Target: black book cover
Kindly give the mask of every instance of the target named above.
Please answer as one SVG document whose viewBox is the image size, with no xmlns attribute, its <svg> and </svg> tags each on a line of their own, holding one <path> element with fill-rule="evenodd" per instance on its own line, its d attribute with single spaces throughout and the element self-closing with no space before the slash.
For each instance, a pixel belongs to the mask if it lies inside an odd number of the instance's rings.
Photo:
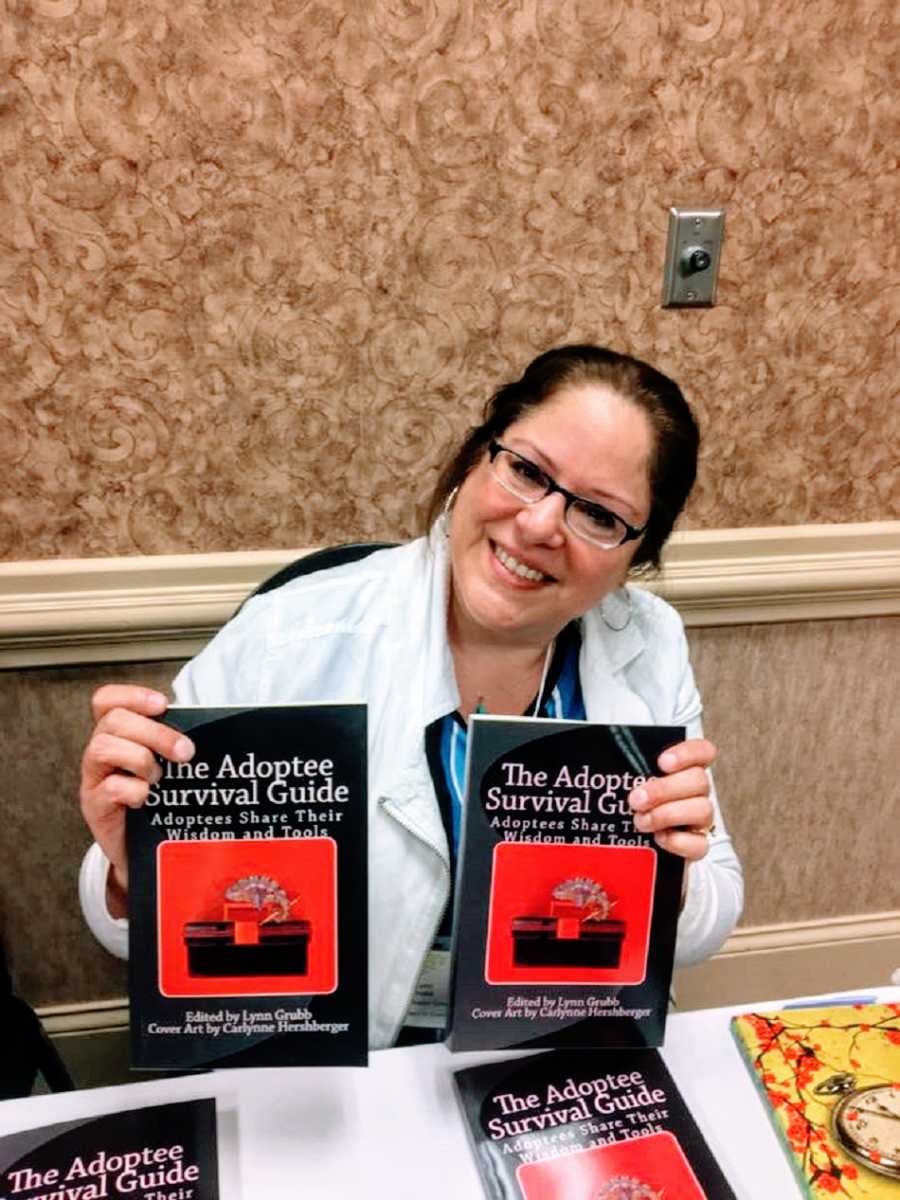
<svg viewBox="0 0 900 1200">
<path fill-rule="evenodd" d="M 662 751 L 684 739 L 684 729 L 670 726 L 622 726 L 475 715 L 469 729 L 466 803 L 457 876 L 449 1046 L 453 1051 L 556 1046 L 659 1046 L 663 1041 L 684 867 L 682 859 L 658 848 L 651 836 L 636 831 L 626 798 L 633 787 L 657 772 L 656 762 Z"/>
<path fill-rule="evenodd" d="M 367 859 L 366 710 L 361 703 L 234 708 L 172 707 L 161 719 L 190 736 L 196 747 L 195 759 L 184 765 L 161 761 L 163 776 L 142 807 L 127 812 L 130 935 L 129 962 L 132 1062 L 135 1067 L 171 1069 L 296 1065 L 365 1065 L 367 1058 Z"/>
<path fill-rule="evenodd" d="M 215 1102 L 211 1098 L 158 1105 L 71 1120 L 0 1137 L 0 1196 L 18 1200 L 103 1200 L 110 1197 L 127 1196 L 134 1200 L 153 1200 L 163 1196 L 175 1200 L 215 1200 L 219 1197 Z"/>
<path fill-rule="evenodd" d="M 654 1049 L 592 1051 L 557 1050 L 457 1071 L 453 1077 L 486 1195 L 493 1200 L 729 1200 L 735 1197 L 661 1058 Z"/>
</svg>

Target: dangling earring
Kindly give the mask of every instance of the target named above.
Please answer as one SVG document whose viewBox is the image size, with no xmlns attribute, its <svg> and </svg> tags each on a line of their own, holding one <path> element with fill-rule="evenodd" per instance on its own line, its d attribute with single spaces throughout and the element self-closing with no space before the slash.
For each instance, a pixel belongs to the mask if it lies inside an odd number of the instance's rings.
<svg viewBox="0 0 900 1200">
<path fill-rule="evenodd" d="M 444 503 L 441 514 L 441 519 L 443 523 L 443 530 L 445 538 L 449 538 L 450 532 L 450 520 L 453 506 L 460 486 L 456 485 L 448 495 Z"/>
<path fill-rule="evenodd" d="M 601 617 L 605 625 L 614 632 L 620 632 L 627 628 L 632 618 L 632 604 L 630 595 L 624 586 L 604 598 L 601 605 Z M 609 620 L 607 616 L 608 606 L 611 610 L 610 616 L 615 617 L 614 621 Z"/>
</svg>

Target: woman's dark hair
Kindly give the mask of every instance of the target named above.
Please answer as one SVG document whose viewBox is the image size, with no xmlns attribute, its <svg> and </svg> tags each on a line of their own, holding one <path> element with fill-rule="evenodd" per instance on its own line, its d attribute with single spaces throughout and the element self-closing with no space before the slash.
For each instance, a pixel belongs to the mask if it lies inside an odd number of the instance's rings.
<svg viewBox="0 0 900 1200">
<path fill-rule="evenodd" d="M 500 438 L 507 428 L 530 410 L 536 409 L 565 388 L 586 384 L 604 384 L 645 413 L 654 435 L 654 452 L 648 468 L 652 502 L 646 529 L 632 563 L 658 568 L 662 549 L 687 499 L 696 477 L 699 437 L 696 421 L 678 385 L 653 367 L 631 356 L 589 344 L 575 344 L 546 351 L 531 362 L 520 379 L 500 387 L 486 404 L 483 422 L 472 429 L 437 481 L 427 512 L 428 528 L 434 523 L 454 491 L 479 462 L 491 440 Z"/>
</svg>

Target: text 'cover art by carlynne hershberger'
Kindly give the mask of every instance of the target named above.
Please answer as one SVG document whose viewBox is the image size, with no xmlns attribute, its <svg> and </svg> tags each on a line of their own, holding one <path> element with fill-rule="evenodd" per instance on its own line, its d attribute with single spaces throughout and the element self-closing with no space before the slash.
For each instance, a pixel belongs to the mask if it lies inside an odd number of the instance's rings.
<svg viewBox="0 0 900 1200">
<path fill-rule="evenodd" d="M 468 745 L 467 794 L 456 889 L 450 1046 L 454 1050 L 557 1046 L 656 1046 L 662 1043 L 671 979 L 684 861 L 658 848 L 652 837 L 636 830 L 627 799 L 631 790 L 657 771 L 658 756 L 684 738 L 683 728 L 667 726 L 609 726 L 580 722 L 500 718 L 477 715 L 471 721 Z"/>
<path fill-rule="evenodd" d="M 485 1192 L 493 1200 L 734 1200 L 734 1195 L 658 1053 L 653 1050 L 557 1051 L 456 1071 L 454 1081 Z"/>
<path fill-rule="evenodd" d="M 360 703 L 246 708 L 170 708 L 162 720 L 192 737 L 197 753 L 188 765 L 161 761 L 163 773 L 144 806 L 127 814 L 130 928 L 129 981 L 133 1065 L 149 1069 L 297 1065 L 364 1065 L 367 1059 L 367 867 L 366 710 Z"/>
<path fill-rule="evenodd" d="M 732 1032 L 756 1083 L 779 1138 L 805 1194 L 813 1200 L 836 1196 L 851 1200 L 900 1200 L 900 1004 L 860 1004 L 748 1013 L 732 1018 Z"/>
<path fill-rule="evenodd" d="M 217 1200 L 219 1192 L 215 1101 L 208 1098 L 121 1111 L 25 1130 L 0 1137 L 0 1196 L 13 1200 L 100 1200 L 126 1196 L 133 1200 Z"/>
</svg>

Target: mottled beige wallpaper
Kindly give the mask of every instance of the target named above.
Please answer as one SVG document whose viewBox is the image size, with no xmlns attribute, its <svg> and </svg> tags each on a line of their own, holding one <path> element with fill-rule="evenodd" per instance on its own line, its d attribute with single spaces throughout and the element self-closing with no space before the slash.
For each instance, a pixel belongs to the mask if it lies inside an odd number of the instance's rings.
<svg viewBox="0 0 900 1200">
<path fill-rule="evenodd" d="M 896 769 L 896 714 L 900 709 L 900 675 L 884 668 L 900 659 L 900 618 L 690 630 L 692 653 L 705 702 L 707 730 L 720 747 L 717 779 L 727 821 L 744 864 L 746 884 L 745 926 L 885 911 L 897 907 L 896 815 L 900 808 L 900 786 Z M 88 725 L 88 697 L 95 684 L 112 679 L 137 680 L 165 688 L 178 663 L 32 669 L 6 674 L 0 682 L 0 905 L 0 936 L 9 948 L 18 987 L 33 1004 L 68 1003 L 124 994 L 125 968 L 97 946 L 81 920 L 77 898 L 77 869 L 90 838 L 75 805 L 78 764 Z"/>
<path fill-rule="evenodd" d="M 720 748 L 716 776 L 730 830 L 746 867 L 745 925 L 763 925 L 895 910 L 899 901 L 897 821 L 900 805 L 900 777 L 897 767 L 900 702 L 900 617 L 839 621 L 822 621 L 688 630 L 693 663 L 704 702 L 704 729 Z"/>
<path fill-rule="evenodd" d="M 648 356 L 683 380 L 707 430 L 703 476 L 686 523 L 719 527 L 900 517 L 897 483 L 898 243 L 899 62 L 896 0 L 727 0 L 254 0 L 208 4 L 193 0 L 5 0 L 0 18 L 0 559 L 264 548 L 410 533 L 439 461 L 495 384 L 517 373 L 534 352 L 570 339 L 595 339 Z M 659 308 L 667 206 L 686 201 L 728 208 L 719 306 L 703 312 Z"/>
</svg>

